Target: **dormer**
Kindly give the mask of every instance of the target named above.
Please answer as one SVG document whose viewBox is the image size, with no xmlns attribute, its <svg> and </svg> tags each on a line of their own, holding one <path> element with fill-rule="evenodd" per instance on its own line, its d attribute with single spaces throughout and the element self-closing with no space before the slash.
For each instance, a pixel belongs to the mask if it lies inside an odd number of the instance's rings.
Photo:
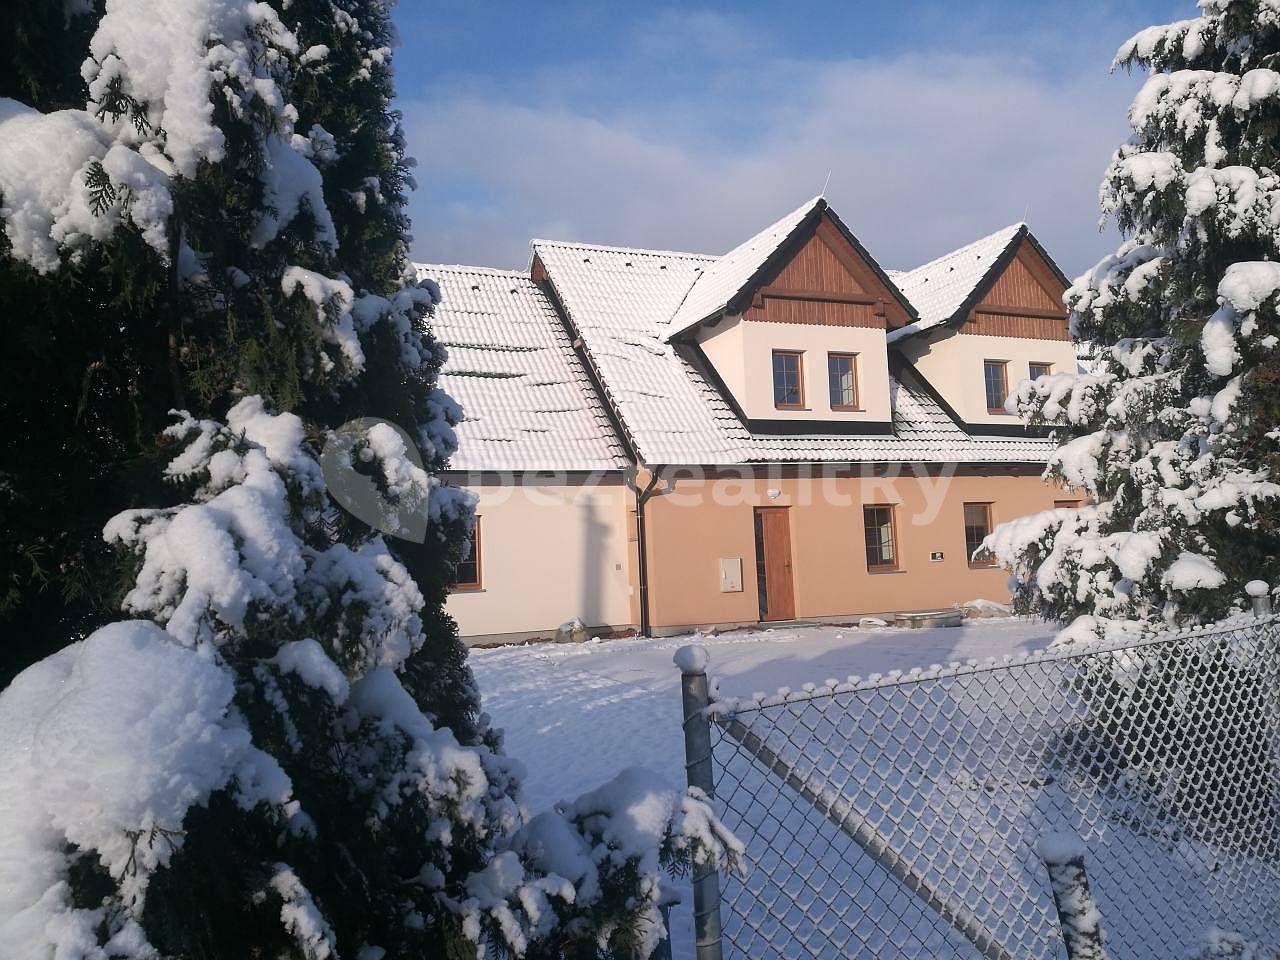
<svg viewBox="0 0 1280 960">
<path fill-rule="evenodd" d="M 894 275 L 895 282 L 918 309 L 919 320 L 889 333 L 888 340 L 921 375 L 962 423 L 975 433 L 1022 432 L 1021 421 L 1003 408 L 1005 399 L 1023 379 L 1076 370 L 1076 356 L 1062 299 L 1068 284 L 1064 275 L 1024 224 L 1015 224 L 908 272 Z"/>
<path fill-rule="evenodd" d="M 884 432 L 891 422 L 886 333 L 919 319 L 909 302 L 820 196 L 810 201 L 738 247 L 703 267 L 671 319 L 666 340 L 697 352 L 752 430 L 763 432 Z"/>
</svg>

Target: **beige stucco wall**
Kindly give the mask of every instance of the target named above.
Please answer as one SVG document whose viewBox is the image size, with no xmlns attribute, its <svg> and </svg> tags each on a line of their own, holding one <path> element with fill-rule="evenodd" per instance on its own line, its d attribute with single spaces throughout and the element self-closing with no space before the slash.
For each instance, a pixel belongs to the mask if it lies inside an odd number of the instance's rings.
<svg viewBox="0 0 1280 960">
<path fill-rule="evenodd" d="M 743 331 L 746 324 L 740 316 L 723 317 L 713 325 L 705 324 L 696 330 L 695 337 L 706 357 L 740 406 L 743 406 L 746 394 Z"/>
<path fill-rule="evenodd" d="M 836 617 L 939 608 L 978 598 L 1006 601 L 1009 595 L 1005 570 L 970 568 L 965 551 L 963 503 L 990 502 L 994 524 L 1051 507 L 1062 494 L 1040 480 L 1035 468 L 943 470 L 917 477 L 909 471 L 899 477 L 801 477 L 802 468 L 791 470 L 791 475 L 746 477 L 725 472 L 711 478 L 678 477 L 649 502 L 648 542 L 652 619 L 655 627 L 756 621 L 758 617 L 753 516 L 754 506 L 789 506 L 796 617 Z M 900 571 L 874 574 L 866 569 L 862 505 L 873 503 L 895 503 Z M 740 593 L 720 593 L 719 559 L 736 557 L 742 559 L 743 589 Z M 931 551 L 943 551 L 943 561 L 930 561 Z"/>
<path fill-rule="evenodd" d="M 699 344 L 749 419 L 866 421 L 883 422 L 891 421 L 886 340 L 884 330 L 864 327 L 746 321 L 734 316 L 698 333 Z M 805 409 L 776 409 L 773 398 L 772 355 L 775 350 L 802 351 Z M 828 386 L 827 353 L 855 353 L 861 411 L 832 411 Z"/>
<path fill-rule="evenodd" d="M 633 623 L 628 575 L 628 489 L 618 474 L 589 484 L 568 480 L 533 484 L 488 482 L 464 483 L 480 497 L 477 509 L 482 525 L 481 589 L 452 592 L 446 605 L 464 638 L 534 632 L 550 635 L 559 624 L 578 616 L 589 626 L 625 627 Z"/>
<path fill-rule="evenodd" d="M 964 421 L 971 423 L 1016 425 L 1020 422 L 1013 415 L 989 413 L 986 406 L 984 378 L 984 360 L 1007 360 L 1006 374 L 1010 393 L 1029 375 L 1028 365 L 1031 361 L 1052 363 L 1054 372 L 1072 373 L 1076 371 L 1075 345 L 1068 341 L 1041 340 L 959 333 L 950 327 L 936 334 L 908 338 L 897 346 Z"/>
</svg>

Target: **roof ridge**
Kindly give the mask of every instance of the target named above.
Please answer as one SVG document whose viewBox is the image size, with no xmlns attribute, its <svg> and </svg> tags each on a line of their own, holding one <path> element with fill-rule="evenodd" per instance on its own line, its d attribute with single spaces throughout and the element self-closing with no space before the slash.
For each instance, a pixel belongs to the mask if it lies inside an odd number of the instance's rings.
<svg viewBox="0 0 1280 960">
<path fill-rule="evenodd" d="M 898 271 L 899 277 L 905 279 L 914 274 L 919 273 L 971 248 L 989 242 L 1002 235 L 1015 233 L 1027 227 L 1025 221 L 1019 221 L 993 231 L 981 237 L 964 244 L 933 259 L 910 269 Z"/>
<path fill-rule="evenodd" d="M 517 279 L 521 279 L 532 282 L 527 271 L 492 267 L 462 264 L 425 263 L 412 261 L 413 266 L 419 271 L 445 271 L 457 273 L 475 273 Z"/>
<path fill-rule="evenodd" d="M 665 249 L 617 246 L 605 244 L 571 241 L 552 240 L 541 238 L 534 238 L 529 242 L 535 250 L 539 245 L 566 248 L 585 249 L 643 255 L 675 257 L 708 261 L 714 261 L 720 259 L 717 255 Z"/>
<path fill-rule="evenodd" d="M 778 218 L 719 257 L 695 279 L 667 321 L 668 331 L 664 339 L 668 340 L 703 321 L 712 314 L 724 308 L 771 259 L 812 215 L 829 208 L 823 196 L 819 194 Z"/>
<path fill-rule="evenodd" d="M 890 344 L 949 322 L 963 310 L 984 286 L 998 266 L 1004 263 L 1020 237 L 1030 237 L 1030 231 L 1025 222 L 1019 221 L 981 237 L 893 278 L 893 282 L 916 307 L 919 319 L 888 333 L 887 340 Z"/>
</svg>

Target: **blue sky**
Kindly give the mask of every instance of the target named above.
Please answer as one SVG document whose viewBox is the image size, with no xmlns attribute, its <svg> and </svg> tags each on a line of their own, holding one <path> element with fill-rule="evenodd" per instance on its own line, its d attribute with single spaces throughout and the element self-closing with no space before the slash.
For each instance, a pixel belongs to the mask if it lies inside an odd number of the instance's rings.
<svg viewBox="0 0 1280 960">
<path fill-rule="evenodd" d="M 1085 269 L 1115 244 L 1116 236 L 1098 231 L 1097 186 L 1111 150 L 1126 136 L 1125 109 L 1142 78 L 1107 72 L 1114 49 L 1138 28 L 1196 14 L 1192 0 L 1133 0 L 1123 3 L 982 2 L 651 4 L 559 2 L 515 3 L 402 0 L 395 15 L 402 42 L 396 53 L 398 99 L 420 183 L 411 201 L 417 260 L 521 267 L 532 236 L 721 253 L 820 190 L 831 172 L 826 196 L 856 234 L 885 267 L 910 267 L 1024 217 L 1070 275 Z"/>
</svg>

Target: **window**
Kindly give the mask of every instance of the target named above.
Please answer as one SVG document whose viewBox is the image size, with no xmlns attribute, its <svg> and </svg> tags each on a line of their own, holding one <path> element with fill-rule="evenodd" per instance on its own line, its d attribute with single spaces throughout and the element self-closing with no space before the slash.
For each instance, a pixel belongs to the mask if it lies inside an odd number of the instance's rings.
<svg viewBox="0 0 1280 960">
<path fill-rule="evenodd" d="M 892 570 L 898 568 L 894 522 L 894 509 L 892 505 L 864 505 L 864 520 L 867 566 L 869 570 Z"/>
<path fill-rule="evenodd" d="M 794 351 L 773 351 L 773 379 L 775 408 L 802 408 L 804 403 L 802 363 L 802 353 Z"/>
<path fill-rule="evenodd" d="M 856 354 L 830 353 L 828 357 L 830 404 L 832 410 L 858 410 L 858 399 L 856 369 Z"/>
<path fill-rule="evenodd" d="M 986 360 L 984 364 L 985 393 L 988 412 L 993 413 L 1005 413 L 1004 405 L 1008 392 L 1006 374 L 1006 361 Z"/>
<path fill-rule="evenodd" d="M 1081 502 L 1077 500 L 1054 500 L 1054 507 L 1058 509 L 1079 509 L 1081 505 Z"/>
<path fill-rule="evenodd" d="M 991 533 L 991 503 L 965 503 L 963 506 L 966 552 L 971 567 L 986 567 L 994 565 L 996 559 L 989 551 L 982 549 L 983 540 Z"/>
<path fill-rule="evenodd" d="M 473 531 L 470 538 L 471 547 L 467 558 L 458 563 L 455 570 L 455 580 L 452 586 L 454 590 L 477 590 L 481 588 L 481 516 L 476 516 Z"/>
<path fill-rule="evenodd" d="M 1052 364 L 1044 362 L 1033 362 L 1029 362 L 1029 376 L 1033 380 L 1043 376 L 1049 376 L 1052 372 Z"/>
</svg>

